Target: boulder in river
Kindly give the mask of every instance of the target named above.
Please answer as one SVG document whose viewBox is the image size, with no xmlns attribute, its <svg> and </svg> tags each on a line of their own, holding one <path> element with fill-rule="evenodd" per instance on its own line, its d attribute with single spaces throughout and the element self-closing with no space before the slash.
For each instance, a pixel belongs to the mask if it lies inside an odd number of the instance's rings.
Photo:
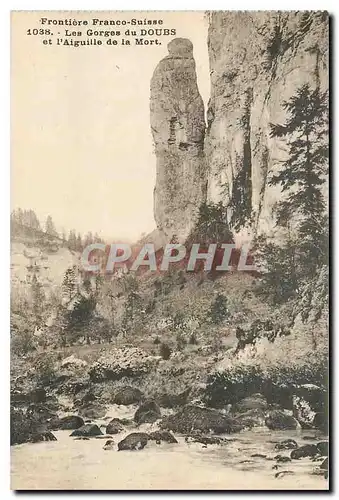
<svg viewBox="0 0 339 500">
<path fill-rule="evenodd" d="M 114 440 L 112 439 L 108 439 L 105 444 L 103 448 L 105 450 L 113 450 L 115 445 Z"/>
<path fill-rule="evenodd" d="M 85 424 L 81 427 L 73 431 L 70 436 L 73 437 L 79 436 L 90 437 L 98 436 L 103 434 L 99 427 L 95 424 Z"/>
<path fill-rule="evenodd" d="M 243 398 L 232 406 L 231 412 L 235 414 L 245 413 L 252 410 L 262 410 L 264 411 L 268 409 L 268 404 L 266 399 L 261 393 L 256 393 L 251 396 Z"/>
<path fill-rule="evenodd" d="M 317 446 L 313 444 L 307 444 L 305 445 L 300 447 L 292 451 L 290 455 L 292 459 L 298 459 L 306 457 L 313 457 L 319 453 Z"/>
<path fill-rule="evenodd" d="M 181 433 L 190 433 L 195 430 L 201 431 L 203 433 L 213 432 L 217 434 L 236 432 L 240 431 L 243 427 L 237 420 L 216 410 L 204 408 L 193 405 L 187 405 L 174 414 L 164 417 L 160 425 L 161 428 Z"/>
<path fill-rule="evenodd" d="M 169 443 L 179 443 L 176 439 L 173 435 L 173 434 L 168 431 L 164 430 L 158 430 L 150 433 L 149 434 L 149 439 L 152 440 L 159 441 L 163 441 Z"/>
<path fill-rule="evenodd" d="M 113 399 L 113 403 L 120 405 L 127 405 L 138 404 L 144 397 L 143 393 L 138 389 L 134 387 L 130 386 L 124 386 L 119 388 L 118 388 L 114 395 Z"/>
<path fill-rule="evenodd" d="M 262 409 L 258 408 L 254 408 L 249 410 L 239 413 L 233 415 L 237 422 L 245 427 L 250 428 L 258 426 L 265 426 L 265 420 L 266 412 Z"/>
<path fill-rule="evenodd" d="M 280 455 L 276 455 L 274 458 L 277 462 L 282 463 L 286 463 L 291 461 L 291 458 L 287 456 Z"/>
<path fill-rule="evenodd" d="M 79 414 L 83 417 L 89 419 L 93 419 L 102 418 L 106 415 L 107 409 L 106 407 L 98 403 L 90 403 L 86 405 L 79 408 Z"/>
<path fill-rule="evenodd" d="M 108 424 L 106 428 L 106 433 L 109 434 L 117 434 L 122 431 L 124 430 L 124 426 L 123 426 L 118 418 L 113 418 Z"/>
<path fill-rule="evenodd" d="M 268 413 L 265 420 L 265 423 L 268 428 L 272 430 L 281 430 L 296 429 L 300 427 L 300 425 L 296 419 L 292 416 L 287 414 L 282 411 L 278 410 L 273 410 Z"/>
<path fill-rule="evenodd" d="M 328 420 L 327 415 L 323 412 L 319 412 L 315 414 L 313 421 L 313 427 L 320 430 L 325 433 L 329 432 L 328 431 Z"/>
<path fill-rule="evenodd" d="M 321 441 L 316 444 L 318 451 L 319 452 L 321 456 L 328 456 L 329 449 L 329 445 L 328 441 Z"/>
<path fill-rule="evenodd" d="M 197 434 L 190 435 L 185 437 L 185 442 L 189 443 L 190 442 L 196 443 L 200 443 L 204 445 L 212 445 L 216 444 L 219 445 L 226 442 L 225 441 L 224 439 L 216 436 L 208 436 L 197 433 Z"/>
<path fill-rule="evenodd" d="M 41 432 L 33 433 L 30 437 L 29 441 L 33 443 L 35 443 L 43 441 L 57 441 L 57 439 L 52 432 L 48 431 L 45 431 Z"/>
<path fill-rule="evenodd" d="M 159 407 L 156 402 L 152 401 L 146 401 L 140 405 L 136 412 L 134 416 L 134 420 L 137 424 L 148 423 L 153 423 L 161 417 L 161 411 Z"/>
<path fill-rule="evenodd" d="M 298 447 L 298 445 L 296 441 L 292 439 L 286 439 L 276 444 L 275 447 L 276 450 L 293 449 L 299 448 Z"/>
<path fill-rule="evenodd" d="M 157 398 L 157 402 L 158 400 L 160 406 L 167 408 L 173 408 L 187 404 L 189 393 L 190 395 L 191 389 L 186 389 L 186 390 L 178 394 L 163 393 Z"/>
<path fill-rule="evenodd" d="M 132 433 L 130 434 L 124 439 L 118 443 L 118 451 L 125 450 L 140 450 L 144 448 L 147 444 L 149 438 L 148 434 L 139 432 L 135 432 L 137 433 Z"/>
<path fill-rule="evenodd" d="M 74 430 L 79 428 L 83 426 L 84 425 L 84 421 L 80 416 L 76 415 L 71 415 L 56 419 L 51 422 L 50 428 L 54 430 Z"/>
</svg>

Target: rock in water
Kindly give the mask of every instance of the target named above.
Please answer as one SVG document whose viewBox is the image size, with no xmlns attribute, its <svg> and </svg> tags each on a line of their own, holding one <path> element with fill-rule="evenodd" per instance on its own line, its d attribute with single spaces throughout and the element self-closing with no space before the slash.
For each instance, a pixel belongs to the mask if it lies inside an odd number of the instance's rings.
<svg viewBox="0 0 339 500">
<path fill-rule="evenodd" d="M 72 415 L 61 418 L 52 421 L 50 428 L 54 430 L 73 430 L 78 429 L 84 425 L 84 420 L 79 416 L 75 415 Z"/>
<path fill-rule="evenodd" d="M 200 407 L 192 405 L 187 405 L 176 413 L 167 417 L 163 418 L 160 427 L 174 432 L 185 433 L 190 433 L 195 430 L 199 431 L 203 433 L 207 433 L 211 431 L 217 434 L 236 432 L 240 431 L 243 427 L 237 420 L 229 416 L 223 414 L 215 410 Z"/>
<path fill-rule="evenodd" d="M 272 410 L 268 415 L 265 420 L 266 425 L 269 429 L 274 430 L 279 430 L 296 429 L 300 427 L 300 425 L 296 419 L 292 416 L 288 415 L 283 412 L 279 410 Z"/>
<path fill-rule="evenodd" d="M 288 439 L 281 441 L 282 442 L 276 444 L 275 447 L 276 450 L 293 449 L 297 449 L 298 447 L 298 445 L 296 441 L 292 439 Z"/>
<path fill-rule="evenodd" d="M 168 431 L 164 430 L 160 430 L 158 431 L 154 431 L 150 433 L 149 434 L 149 439 L 152 440 L 159 441 L 163 441 L 169 443 L 178 443 L 178 442 L 174 436 Z"/>
<path fill-rule="evenodd" d="M 101 435 L 103 434 L 100 429 L 96 424 L 86 424 L 81 427 L 80 428 L 73 431 L 70 436 L 73 437 L 78 436 L 91 437 Z"/>
<path fill-rule="evenodd" d="M 113 450 L 114 448 L 114 440 L 110 439 L 108 440 L 107 440 L 103 448 L 105 450 Z"/>
<path fill-rule="evenodd" d="M 129 405 L 139 403 L 143 398 L 143 393 L 138 389 L 134 387 L 128 386 L 123 386 L 118 389 L 115 394 L 113 399 L 113 403 L 120 405 Z"/>
<path fill-rule="evenodd" d="M 313 457 L 319 453 L 317 446 L 313 444 L 309 444 L 302 446 L 297 449 L 293 450 L 290 455 L 292 459 L 298 459 L 306 457 Z"/>
<path fill-rule="evenodd" d="M 121 423 L 119 419 L 115 418 L 109 422 L 109 423 L 106 428 L 106 433 L 109 434 L 117 434 L 122 431 L 124 430 L 124 427 Z"/>
<path fill-rule="evenodd" d="M 137 424 L 148 423 L 153 423 L 161 417 L 161 411 L 159 406 L 153 401 L 147 401 L 140 406 L 137 410 L 134 416 L 134 420 Z"/>
<path fill-rule="evenodd" d="M 151 82 L 150 110 L 151 114 L 151 128 L 155 145 L 156 163 L 156 184 L 154 194 L 154 214 L 158 229 L 168 237 L 175 235 L 181 240 L 185 240 L 192 229 L 200 206 L 206 199 L 207 170 L 205 166 L 203 149 L 205 132 L 204 105 L 198 89 L 195 62 L 193 56 L 193 46 L 189 39 L 178 38 L 171 41 L 168 45 L 168 56 L 161 60 L 155 70 Z"/>
<path fill-rule="evenodd" d="M 329 443 L 326 441 L 321 441 L 323 442 L 318 442 L 316 446 L 317 446 L 318 452 L 319 452 L 321 456 L 328 456 L 329 448 Z"/>
<path fill-rule="evenodd" d="M 238 402 L 232 406 L 231 413 L 244 413 L 251 410 L 268 410 L 268 404 L 266 399 L 261 393 L 256 393 L 251 396 L 243 398 Z"/>
<path fill-rule="evenodd" d="M 148 434 L 144 433 L 131 433 L 124 439 L 118 443 L 118 451 L 125 450 L 140 450 L 144 448 L 147 444 L 149 438 Z"/>
<path fill-rule="evenodd" d="M 57 441 L 57 438 L 49 431 L 45 431 L 47 432 L 41 432 L 32 434 L 30 438 L 30 442 L 37 443 L 37 442 L 46 441 Z"/>
<path fill-rule="evenodd" d="M 105 406 L 95 403 L 90 403 L 88 404 L 83 406 L 79 408 L 79 412 L 81 416 L 88 419 L 92 419 L 103 418 L 106 414 L 107 410 Z"/>
</svg>

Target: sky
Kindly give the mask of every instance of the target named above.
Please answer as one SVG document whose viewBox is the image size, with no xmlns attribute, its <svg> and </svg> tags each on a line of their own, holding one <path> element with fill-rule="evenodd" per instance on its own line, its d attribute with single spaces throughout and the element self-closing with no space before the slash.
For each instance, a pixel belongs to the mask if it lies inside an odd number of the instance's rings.
<svg viewBox="0 0 339 500">
<path fill-rule="evenodd" d="M 203 12 L 42 12 L 31 11 L 12 13 L 11 48 L 11 208 L 34 209 L 42 222 L 48 214 L 52 216 L 59 231 L 74 229 L 82 233 L 97 232 L 104 238 L 124 238 L 132 241 L 155 228 L 153 213 L 153 193 L 155 182 L 155 158 L 149 122 L 149 106 L 150 80 L 157 63 L 167 55 L 167 43 L 178 36 L 188 38 L 193 42 L 199 89 L 206 106 L 210 90 L 207 45 L 207 22 Z M 176 29 L 176 35 L 159 37 L 162 44 L 158 46 L 99 46 L 73 47 L 57 46 L 53 37 L 53 45 L 44 45 L 40 36 L 27 35 L 27 29 L 42 28 L 38 21 L 42 17 L 57 19 L 73 18 L 78 20 L 105 19 L 164 19 L 163 28 Z M 127 28 L 114 26 L 99 28 L 90 25 L 86 27 L 50 27 L 58 37 L 56 30 L 106 29 L 122 31 Z"/>
</svg>

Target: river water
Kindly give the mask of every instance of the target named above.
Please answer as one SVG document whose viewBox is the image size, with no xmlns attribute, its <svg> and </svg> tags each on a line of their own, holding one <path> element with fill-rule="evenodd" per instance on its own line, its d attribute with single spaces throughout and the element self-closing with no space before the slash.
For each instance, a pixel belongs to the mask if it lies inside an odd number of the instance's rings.
<svg viewBox="0 0 339 500">
<path fill-rule="evenodd" d="M 206 447 L 198 443 L 186 443 L 183 437 L 176 435 L 180 444 L 173 444 L 149 442 L 143 450 L 131 451 L 103 450 L 105 439 L 75 440 L 69 437 L 70 431 L 54 431 L 57 441 L 18 445 L 11 447 L 11 489 L 78 490 L 145 490 L 149 489 L 166 490 L 204 489 L 208 490 L 257 489 L 315 489 L 324 490 L 328 489 L 328 482 L 322 476 L 311 474 L 320 464 L 307 458 L 279 465 L 279 469 L 272 469 L 276 462 L 273 458 L 276 454 L 289 455 L 289 450 L 277 452 L 274 448 L 276 442 L 289 438 L 295 439 L 299 445 L 317 442 L 307 437 L 315 436 L 314 431 L 298 431 L 272 432 L 265 428 L 256 428 L 226 437 L 229 441 L 224 445 L 210 445 Z M 148 431 L 157 429 L 156 424 L 144 424 L 138 431 Z M 114 436 L 116 444 L 135 428 L 131 429 L 127 432 Z M 293 471 L 276 479 L 275 474 L 280 471 Z M 266 458 L 250 456 L 254 454 L 264 454 Z M 121 412 L 114 412 L 113 416 L 122 416 Z M 324 436 L 319 435 L 317 440 L 323 440 Z"/>
</svg>

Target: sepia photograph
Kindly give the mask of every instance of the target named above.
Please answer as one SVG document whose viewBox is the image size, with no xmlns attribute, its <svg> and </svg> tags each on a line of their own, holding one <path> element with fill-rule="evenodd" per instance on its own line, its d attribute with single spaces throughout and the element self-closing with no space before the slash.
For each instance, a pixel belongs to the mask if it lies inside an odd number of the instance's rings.
<svg viewBox="0 0 339 500">
<path fill-rule="evenodd" d="M 11 490 L 168 491 L 329 491 L 329 127 L 330 15 L 324 10 L 104 11 L 23 11 L 11 11 L 11 71 L 10 344 L 10 445 Z"/>
</svg>

